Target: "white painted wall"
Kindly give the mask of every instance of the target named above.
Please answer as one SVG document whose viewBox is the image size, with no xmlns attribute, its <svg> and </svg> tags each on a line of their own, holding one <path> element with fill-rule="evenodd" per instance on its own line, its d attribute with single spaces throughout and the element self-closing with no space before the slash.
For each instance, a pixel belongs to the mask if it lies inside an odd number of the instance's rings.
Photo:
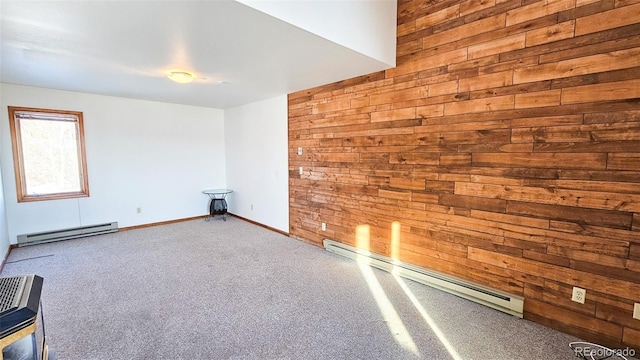
<svg viewBox="0 0 640 360">
<path fill-rule="evenodd" d="M 121 227 L 206 215 L 208 198 L 200 192 L 207 188 L 226 187 L 224 131 L 224 111 L 215 109 L 112 97 L 6 84 L 0 84 L 1 95 L 0 108 L 6 113 L 0 123 L 0 156 L 9 238 L 14 244 L 18 235 L 22 234 L 118 220 Z M 6 111 L 9 105 L 82 111 L 84 118 L 90 197 L 86 198 L 17 203 L 10 134 Z M 142 213 L 136 213 L 136 207 L 142 207 Z M 3 246 L 0 232 L 0 253 Z"/>
<path fill-rule="evenodd" d="M 236 0 L 246 5 L 341 45 L 378 60 L 393 68 L 396 63 L 397 0 L 346 0 L 338 1 L 316 0 Z"/>
<path fill-rule="evenodd" d="M 4 193 L 1 190 L 3 189 L 2 174 L 2 168 L 0 164 L 0 263 L 4 257 L 7 253 L 10 243 L 6 214 L 5 201 Z"/>
<path fill-rule="evenodd" d="M 288 233 L 289 229 L 288 158 L 287 95 L 282 95 L 273 98 L 232 108 L 225 110 L 226 170 L 228 187 L 234 191 L 228 198 L 229 212 Z"/>
</svg>

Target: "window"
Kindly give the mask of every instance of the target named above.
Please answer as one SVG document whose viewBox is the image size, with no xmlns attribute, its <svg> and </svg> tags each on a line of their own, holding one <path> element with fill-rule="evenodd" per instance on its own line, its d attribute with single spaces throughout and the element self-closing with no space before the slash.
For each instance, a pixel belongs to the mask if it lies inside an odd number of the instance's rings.
<svg viewBox="0 0 640 360">
<path fill-rule="evenodd" d="M 82 112 L 14 107 L 9 107 L 9 116 L 18 200 L 21 202 L 82 197 L 89 196 L 83 129 L 83 121 Z"/>
</svg>

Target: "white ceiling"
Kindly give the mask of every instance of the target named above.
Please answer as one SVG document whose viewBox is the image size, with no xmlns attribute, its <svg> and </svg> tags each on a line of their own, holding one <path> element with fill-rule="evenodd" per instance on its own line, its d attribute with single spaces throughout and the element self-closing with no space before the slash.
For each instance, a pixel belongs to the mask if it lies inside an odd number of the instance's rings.
<svg viewBox="0 0 640 360">
<path fill-rule="evenodd" d="M 191 1 L 28 1 L 0 0 L 1 40 L 0 81 L 6 83 L 224 109 L 389 68 L 387 64 L 316 35 L 235 1 L 227 0 Z M 193 71 L 198 78 L 190 84 L 173 83 L 165 75 L 172 69 Z"/>
</svg>

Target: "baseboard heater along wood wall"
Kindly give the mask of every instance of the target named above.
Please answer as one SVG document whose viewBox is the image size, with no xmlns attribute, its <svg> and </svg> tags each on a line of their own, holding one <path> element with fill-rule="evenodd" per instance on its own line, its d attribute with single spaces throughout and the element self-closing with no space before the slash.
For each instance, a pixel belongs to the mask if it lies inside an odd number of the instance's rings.
<svg viewBox="0 0 640 360">
<path fill-rule="evenodd" d="M 376 254 L 328 239 L 324 239 L 323 244 L 326 250 L 341 255 L 377 268 L 458 296 L 495 309 L 520 318 L 523 318 L 523 310 L 524 298 L 480 285 L 448 275 L 406 263 L 381 255 Z"/>
<path fill-rule="evenodd" d="M 108 223 L 98 224 L 70 228 L 36 233 L 20 235 L 17 238 L 18 246 L 22 246 L 50 242 L 65 240 L 103 234 L 117 232 L 118 230 L 118 222 L 112 222 Z"/>
</svg>

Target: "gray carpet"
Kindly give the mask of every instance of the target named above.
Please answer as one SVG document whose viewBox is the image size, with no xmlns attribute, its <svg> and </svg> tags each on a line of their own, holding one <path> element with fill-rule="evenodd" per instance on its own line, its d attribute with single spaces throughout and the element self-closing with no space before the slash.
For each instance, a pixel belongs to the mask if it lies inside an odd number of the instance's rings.
<svg viewBox="0 0 640 360">
<path fill-rule="evenodd" d="M 514 317 L 408 280 L 400 280 L 388 273 L 367 267 L 362 269 L 356 262 L 232 217 L 225 222 L 218 217 L 209 222 L 198 220 L 67 241 L 18 248 L 12 252 L 1 275 L 9 276 L 34 273 L 44 277 L 43 305 L 50 347 L 55 350 L 57 359 L 452 359 L 575 359 L 567 344 L 577 338 Z"/>
</svg>

